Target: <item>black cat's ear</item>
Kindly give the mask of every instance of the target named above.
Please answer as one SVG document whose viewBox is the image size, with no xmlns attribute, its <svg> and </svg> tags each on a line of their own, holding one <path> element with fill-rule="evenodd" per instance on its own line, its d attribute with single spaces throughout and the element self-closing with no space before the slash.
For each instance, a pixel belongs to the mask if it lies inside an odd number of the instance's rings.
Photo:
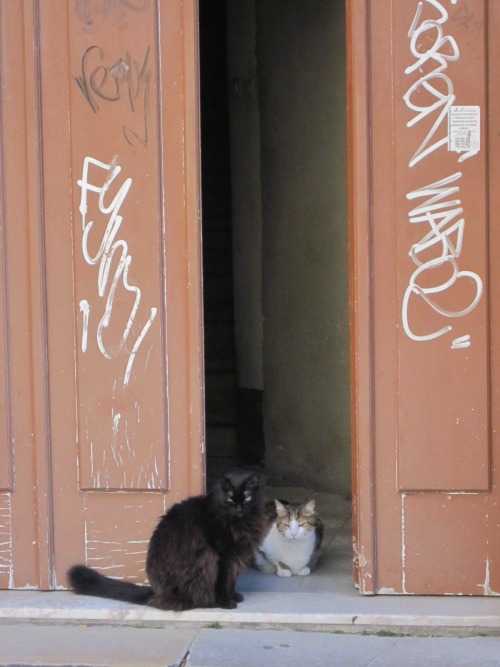
<svg viewBox="0 0 500 667">
<path fill-rule="evenodd" d="M 230 479 L 226 477 L 222 477 L 220 480 L 220 486 L 223 493 L 226 494 L 229 492 L 234 490 L 233 484 L 232 483 Z"/>
<path fill-rule="evenodd" d="M 255 491 L 259 488 L 260 484 L 260 478 L 258 474 L 253 474 L 246 480 L 245 485 L 246 490 L 251 492 Z"/>
</svg>

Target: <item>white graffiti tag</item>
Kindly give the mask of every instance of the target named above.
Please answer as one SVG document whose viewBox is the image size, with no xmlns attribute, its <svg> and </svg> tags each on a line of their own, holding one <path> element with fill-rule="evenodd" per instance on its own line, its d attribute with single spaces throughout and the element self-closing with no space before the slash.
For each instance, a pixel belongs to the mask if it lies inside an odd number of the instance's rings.
<svg viewBox="0 0 500 667">
<path fill-rule="evenodd" d="M 157 314 L 157 308 L 152 307 L 146 320 L 133 343 L 128 341 L 138 316 L 141 300 L 141 289 L 129 283 L 128 275 L 132 260 L 126 241 L 116 238 L 123 221 L 120 210 L 132 185 L 132 178 L 125 179 L 112 199 L 109 191 L 111 186 L 122 170 L 115 160 L 108 164 L 87 156 L 83 162 L 82 178 L 77 181 L 81 189 L 81 196 L 79 208 L 82 225 L 82 251 L 85 261 L 90 265 L 99 264 L 97 284 L 98 297 L 105 299 L 104 312 L 98 323 L 96 337 L 99 350 L 105 358 L 110 359 L 121 353 L 126 353 L 128 357 L 122 384 L 128 385 L 136 355 Z M 116 291 L 120 286 L 133 296 L 133 302 L 119 342 L 111 345 L 105 343 L 104 335 L 112 319 Z M 94 208 L 100 217 L 98 229 L 104 229 L 97 252 L 92 255 L 89 246 L 89 239 L 94 226 L 94 220 L 87 220 L 89 203 L 89 192 L 94 194 Z M 84 298 L 80 303 L 80 309 L 84 317 L 82 343 L 82 351 L 86 352 L 90 312 L 90 305 Z"/>
<path fill-rule="evenodd" d="M 416 298 L 423 300 L 436 314 L 448 318 L 459 318 L 469 313 L 479 304 L 483 291 L 482 279 L 472 271 L 459 269 L 458 260 L 462 251 L 465 227 L 464 211 L 459 196 L 462 173 L 456 172 L 450 176 L 410 192 L 406 196 L 409 201 L 425 199 L 408 213 L 411 225 L 425 225 L 425 232 L 417 243 L 412 244 L 409 255 L 416 266 L 405 292 L 402 305 L 402 323 L 406 335 L 415 341 L 429 341 L 444 335 L 453 329 L 449 324 L 429 333 L 418 335 L 410 324 L 409 309 L 412 301 Z M 449 112 L 456 99 L 452 78 L 446 73 L 449 63 L 458 61 L 460 57 L 459 47 L 454 37 L 445 34 L 444 27 L 448 19 L 448 12 L 439 0 L 423 0 L 418 2 L 416 13 L 409 30 L 410 52 L 416 61 L 405 69 L 405 75 L 421 74 L 417 81 L 410 86 L 403 98 L 407 108 L 415 114 L 406 124 L 410 129 L 429 117 L 433 125 L 409 161 L 409 167 L 413 168 L 429 156 L 445 146 L 449 148 L 448 125 Z M 439 294 L 443 296 L 464 279 L 470 287 L 471 295 L 467 303 L 456 309 L 445 308 L 438 303 Z M 460 349 L 470 346 L 470 334 L 453 339 L 451 349 Z M 460 163 L 478 153 L 478 148 L 464 152 L 458 159 Z M 421 19 L 425 7 L 437 13 L 434 18 Z M 456 4 L 456 0 L 451 0 L 451 4 Z"/>
<path fill-rule="evenodd" d="M 448 142 L 448 135 L 434 140 L 436 134 L 442 125 L 446 130 L 449 110 L 456 98 L 452 81 L 449 76 L 444 73 L 448 67 L 448 63 L 459 60 L 459 49 L 455 39 L 451 36 L 444 34 L 443 25 L 448 19 L 448 14 L 443 6 L 436 0 L 425 0 L 439 11 L 440 15 L 437 19 L 426 19 L 419 24 L 423 8 L 423 2 L 418 3 L 417 11 L 408 34 L 410 41 L 410 51 L 416 61 L 405 70 L 405 74 L 409 75 L 430 63 L 438 65 L 432 71 L 420 77 L 408 90 L 403 98 L 408 108 L 417 114 L 407 123 L 407 127 L 413 127 L 431 114 L 437 114 L 432 127 L 410 161 L 410 168 Z M 428 40 L 433 40 L 430 44 L 426 42 L 425 51 L 420 51 L 418 47 L 419 41 L 425 33 Z"/>
<path fill-rule="evenodd" d="M 475 272 L 459 270 L 457 262 L 462 250 L 465 221 L 461 215 L 463 211 L 460 199 L 446 199 L 459 193 L 459 185 L 451 185 L 461 179 L 462 173 L 458 172 L 449 177 L 407 194 L 409 200 L 427 197 L 424 202 L 409 212 L 409 223 L 428 225 L 428 230 L 419 241 L 412 246 L 409 253 L 417 268 L 412 275 L 403 300 L 403 324 L 406 334 L 414 340 L 420 341 L 431 340 L 441 336 L 452 330 L 450 324 L 436 331 L 425 335 L 418 335 L 413 332 L 408 322 L 408 312 L 410 300 L 416 296 L 424 300 L 433 311 L 447 318 L 456 318 L 466 315 L 476 307 L 482 295 L 483 289 L 482 281 Z M 459 280 L 465 278 L 473 282 L 474 290 L 472 301 L 459 310 L 451 311 L 440 306 L 436 301 L 437 295 L 451 289 Z M 470 345 L 470 336 L 453 342 L 453 350 Z M 433 274 L 440 276 L 438 284 L 431 283 Z M 447 270 L 443 279 L 443 271 L 435 272 L 440 268 Z M 426 260 L 421 259 L 425 254 Z"/>
</svg>

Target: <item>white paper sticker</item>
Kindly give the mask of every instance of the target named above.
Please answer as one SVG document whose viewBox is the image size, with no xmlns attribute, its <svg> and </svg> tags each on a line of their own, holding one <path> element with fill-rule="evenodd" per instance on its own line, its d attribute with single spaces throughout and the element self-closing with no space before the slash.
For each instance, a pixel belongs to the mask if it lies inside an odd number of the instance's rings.
<svg viewBox="0 0 500 667">
<path fill-rule="evenodd" d="M 480 106 L 452 106 L 449 108 L 448 125 L 448 151 L 457 152 L 478 152 L 480 149 Z"/>
</svg>

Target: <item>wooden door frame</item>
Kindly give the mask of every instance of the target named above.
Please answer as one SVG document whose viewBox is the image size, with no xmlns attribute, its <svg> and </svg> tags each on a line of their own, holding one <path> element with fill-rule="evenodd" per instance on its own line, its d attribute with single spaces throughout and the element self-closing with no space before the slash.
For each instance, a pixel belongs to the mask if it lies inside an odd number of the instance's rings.
<svg viewBox="0 0 500 667">
<path fill-rule="evenodd" d="M 374 435 L 373 356 L 373 300 L 372 281 L 373 267 L 372 244 L 370 124 L 369 110 L 370 96 L 370 47 L 369 22 L 370 0 L 346 0 L 347 56 L 347 107 L 348 190 L 349 262 L 350 286 L 350 325 L 352 456 L 353 534 L 355 582 L 362 594 L 373 594 L 376 589 L 375 574 L 375 512 L 373 443 Z"/>
</svg>

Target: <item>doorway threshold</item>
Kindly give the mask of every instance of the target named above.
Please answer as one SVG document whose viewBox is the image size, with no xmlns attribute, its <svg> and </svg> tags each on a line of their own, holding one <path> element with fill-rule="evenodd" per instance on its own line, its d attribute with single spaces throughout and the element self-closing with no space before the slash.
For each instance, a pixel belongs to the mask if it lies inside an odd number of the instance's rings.
<svg viewBox="0 0 500 667">
<path fill-rule="evenodd" d="M 302 501 L 313 495 L 325 525 L 324 551 L 318 566 L 309 576 L 284 578 L 251 570 L 245 571 L 239 578 L 238 589 L 246 598 L 235 610 L 211 609 L 198 609 L 182 612 L 163 611 L 115 601 L 76 595 L 69 591 L 44 592 L 28 590 L 0 591 L 0 622 L 129 625 L 144 627 L 162 627 L 174 624 L 202 627 L 241 627 L 308 630 L 352 633 L 418 635 L 497 635 L 500 631 L 500 599 L 496 597 L 360 595 L 354 586 L 352 568 L 351 503 L 333 494 L 315 493 L 308 489 L 294 488 L 273 488 L 274 495 L 293 501 Z"/>
</svg>

